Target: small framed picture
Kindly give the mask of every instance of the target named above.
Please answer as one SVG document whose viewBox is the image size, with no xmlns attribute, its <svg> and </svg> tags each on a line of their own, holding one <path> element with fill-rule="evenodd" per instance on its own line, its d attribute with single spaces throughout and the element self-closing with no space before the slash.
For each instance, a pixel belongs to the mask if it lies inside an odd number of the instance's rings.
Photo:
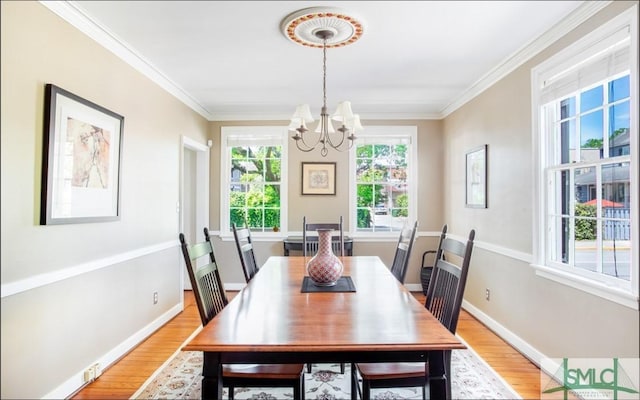
<svg viewBox="0 0 640 400">
<path fill-rule="evenodd" d="M 302 195 L 336 195 L 336 163 L 332 162 L 328 163 L 324 162 L 302 162 Z"/>
<path fill-rule="evenodd" d="M 487 208 L 487 157 L 488 145 L 484 145 L 471 150 L 466 153 L 466 206 L 473 208 Z"/>
<path fill-rule="evenodd" d="M 40 225 L 82 223 L 112 221 L 120 219 L 120 190 L 122 141 L 124 117 L 52 84 L 46 84 L 45 89 L 45 105 Z"/>
</svg>

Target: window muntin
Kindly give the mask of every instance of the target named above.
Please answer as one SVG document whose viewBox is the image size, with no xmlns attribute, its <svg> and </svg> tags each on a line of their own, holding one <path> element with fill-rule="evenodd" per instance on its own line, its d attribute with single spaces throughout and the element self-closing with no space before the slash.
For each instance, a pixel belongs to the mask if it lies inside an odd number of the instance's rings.
<svg viewBox="0 0 640 400">
<path fill-rule="evenodd" d="M 273 229 L 285 226 L 286 213 L 281 212 L 285 207 L 287 189 L 286 180 L 286 170 L 281 166 L 286 165 L 286 128 L 274 127 L 224 127 L 222 138 L 223 147 L 221 160 L 222 169 L 221 233 L 230 234 L 233 224 L 240 226 L 248 225 L 253 232 L 272 233 L 280 229 Z"/>
<path fill-rule="evenodd" d="M 257 231 L 272 230 L 274 226 L 280 226 L 280 212 L 281 166 L 280 159 L 282 152 L 281 146 L 234 146 L 229 148 L 231 155 L 232 165 L 230 173 L 230 198 L 229 217 L 230 225 L 244 226 L 245 221 L 252 230 Z"/>
<path fill-rule="evenodd" d="M 631 119 L 628 112 L 630 99 L 628 83 L 629 73 L 620 76 L 615 76 L 550 103 L 544 106 L 552 132 L 559 132 L 559 141 L 555 142 L 548 148 L 550 162 L 546 169 L 549 198 L 546 206 L 549 231 L 547 239 L 547 263 L 599 280 L 614 280 L 631 281 L 631 225 L 630 136 Z"/>
<path fill-rule="evenodd" d="M 416 192 L 415 183 L 417 179 L 415 162 L 416 158 L 416 128 L 408 126 L 400 127 L 367 127 L 367 137 L 360 137 L 351 152 L 353 185 L 351 205 L 353 231 L 357 235 L 383 235 L 400 231 L 406 222 L 416 220 Z"/>
<path fill-rule="evenodd" d="M 639 269 L 640 259 L 637 241 L 640 236 L 638 186 L 640 171 L 638 153 L 640 146 L 638 136 L 638 5 L 618 15 L 532 69 L 532 114 L 533 132 L 536 145 L 534 149 L 536 164 L 534 186 L 533 265 L 537 275 L 618 303 L 637 310 L 640 289 Z M 597 237 L 585 264 L 576 239 L 576 220 L 579 230 L 586 227 L 589 234 Z M 602 135 L 589 137 L 580 124 L 588 121 L 587 114 L 602 113 Z M 591 94 L 597 94 L 602 86 L 602 108 L 594 101 L 588 105 L 581 102 L 589 103 L 586 92 L 597 87 Z M 576 193 L 590 195 L 592 208 L 585 211 L 575 197 Z M 615 205 L 609 202 L 611 198 L 624 199 L 630 207 L 628 216 Z M 619 231 L 630 234 L 628 257 L 622 257 L 620 245 L 627 237 Z M 612 230 L 617 231 L 615 244 L 606 241 Z M 581 144 L 581 135 L 585 137 L 585 149 Z M 629 276 L 625 276 L 623 268 L 628 268 Z M 602 140 L 602 145 L 594 141 L 598 139 Z"/>
</svg>

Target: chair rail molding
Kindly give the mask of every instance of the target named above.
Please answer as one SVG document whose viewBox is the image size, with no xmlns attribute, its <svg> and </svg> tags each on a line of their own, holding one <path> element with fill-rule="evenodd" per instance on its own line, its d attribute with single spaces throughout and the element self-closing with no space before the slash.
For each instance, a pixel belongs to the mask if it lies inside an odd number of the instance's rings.
<svg viewBox="0 0 640 400">
<path fill-rule="evenodd" d="M 37 275 L 31 277 L 1 285 L 1 298 L 3 298 L 40 287 L 50 284 L 68 279 L 120 263 L 175 247 L 179 247 L 179 242 L 174 240 L 144 247 L 103 258 L 94 260 L 59 270 Z"/>
</svg>

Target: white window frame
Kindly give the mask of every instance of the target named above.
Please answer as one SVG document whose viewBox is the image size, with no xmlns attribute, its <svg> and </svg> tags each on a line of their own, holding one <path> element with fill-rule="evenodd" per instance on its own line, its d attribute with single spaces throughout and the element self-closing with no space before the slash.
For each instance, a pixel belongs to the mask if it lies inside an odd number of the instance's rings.
<svg viewBox="0 0 640 400">
<path fill-rule="evenodd" d="M 417 126 L 408 126 L 367 126 L 364 132 L 358 136 L 364 138 L 379 137 L 383 140 L 386 138 L 405 138 L 409 139 L 410 143 L 408 154 L 408 171 L 409 175 L 407 181 L 409 200 L 408 215 L 407 220 L 412 222 L 417 220 L 417 207 L 418 199 L 417 194 L 418 170 L 418 157 Z M 349 222 L 350 230 L 349 235 L 354 238 L 369 239 L 374 240 L 378 239 L 386 241 L 390 239 L 397 240 L 398 232 L 389 231 L 387 232 L 357 232 L 357 199 L 356 170 L 356 147 L 358 144 L 357 139 L 349 153 Z"/>
<path fill-rule="evenodd" d="M 286 237 L 288 224 L 288 132 L 286 126 L 233 126 L 233 127 L 221 127 L 220 172 L 220 236 L 224 239 L 233 239 L 233 233 L 229 227 L 230 223 L 229 216 L 230 179 L 231 161 L 228 146 L 229 140 L 246 140 L 247 142 L 263 140 L 267 138 L 278 140 L 282 147 L 281 168 L 281 179 L 280 220 L 281 224 L 279 232 L 252 232 L 252 238 L 257 239 L 264 238 L 268 240 Z"/>
<path fill-rule="evenodd" d="M 632 110 L 638 110 L 638 6 L 635 5 L 541 64 L 532 69 L 532 147 L 534 151 L 534 176 L 533 233 L 533 264 L 537 275 L 612 301 L 637 310 L 639 309 L 639 248 L 638 244 L 640 211 L 639 204 L 639 168 L 640 148 L 638 134 L 638 114 Z M 550 257 L 546 254 L 549 229 L 547 219 L 548 183 L 545 174 L 549 156 L 547 149 L 548 143 L 543 132 L 554 124 L 543 111 L 544 102 L 540 99 L 545 80 L 552 79 L 570 66 L 606 50 L 597 46 L 626 27 L 630 30 L 630 128 L 631 134 L 630 147 L 631 155 L 630 159 L 631 205 L 632 214 L 631 229 L 632 246 L 631 251 L 630 282 L 624 282 L 601 275 L 585 274 L 575 268 L 569 268 L 559 263 L 553 264 L 547 261 Z"/>
</svg>

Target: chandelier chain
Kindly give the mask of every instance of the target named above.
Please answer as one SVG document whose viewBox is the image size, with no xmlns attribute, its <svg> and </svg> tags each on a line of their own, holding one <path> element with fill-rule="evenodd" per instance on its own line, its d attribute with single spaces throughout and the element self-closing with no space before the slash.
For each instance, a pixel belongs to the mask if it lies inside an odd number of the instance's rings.
<svg viewBox="0 0 640 400">
<path fill-rule="evenodd" d="M 326 109 L 327 100 L 326 91 L 326 59 L 327 49 L 326 42 L 327 44 L 327 40 L 326 37 L 323 41 L 323 105 Z"/>
</svg>

